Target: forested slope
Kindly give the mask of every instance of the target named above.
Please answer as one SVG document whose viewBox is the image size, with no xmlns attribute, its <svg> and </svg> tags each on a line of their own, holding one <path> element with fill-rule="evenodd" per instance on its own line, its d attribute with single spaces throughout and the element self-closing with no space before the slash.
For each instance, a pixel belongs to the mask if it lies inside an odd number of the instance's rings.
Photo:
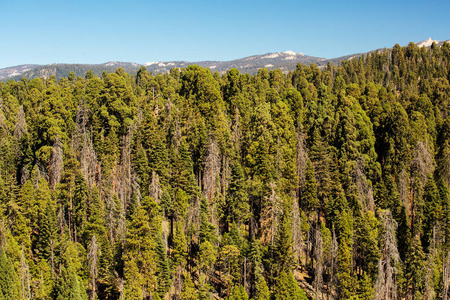
<svg viewBox="0 0 450 300">
<path fill-rule="evenodd" d="M 129 75 L 120 68 L 99 78 L 88 72 L 84 78 L 71 75 L 56 82 L 55 78 L 11 81 L 0 85 L 0 299 L 213 299 L 307 299 L 297 279 L 309 277 L 309 295 L 319 298 L 360 299 L 448 299 L 450 277 L 450 44 L 421 49 L 411 42 L 406 48 L 398 46 L 322 69 L 300 65 L 290 74 L 262 69 L 254 77 L 232 69 L 222 76 L 195 65 L 163 75 L 152 76 L 143 66 L 136 75 Z"/>
</svg>

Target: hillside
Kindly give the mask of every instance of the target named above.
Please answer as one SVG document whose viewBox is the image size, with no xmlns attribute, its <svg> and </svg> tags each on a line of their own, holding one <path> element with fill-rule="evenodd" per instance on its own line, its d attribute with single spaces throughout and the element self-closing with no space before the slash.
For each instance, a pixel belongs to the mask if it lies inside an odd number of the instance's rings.
<svg viewBox="0 0 450 300">
<path fill-rule="evenodd" d="M 363 59 L 351 59 L 321 68 L 299 64 L 292 72 L 261 69 L 253 76 L 232 69 L 221 75 L 197 65 L 161 74 L 152 74 L 143 68 L 131 76 L 122 68 L 101 77 L 90 74 L 84 76 L 0 82 L 0 298 L 11 299 L 307 299 L 307 295 L 319 299 L 446 299 L 449 295 L 450 241 L 450 43 L 428 48 L 411 44 L 368 53 Z M 278 53 L 266 58 L 282 61 L 300 54 Z"/>
<path fill-rule="evenodd" d="M 11 67 L 0 69 L 0 81 L 9 79 L 10 78 L 15 78 L 15 77 L 25 73 L 28 71 L 32 70 L 37 67 L 38 67 L 38 65 L 34 65 L 26 64 L 28 65 L 23 65 Z"/>
</svg>

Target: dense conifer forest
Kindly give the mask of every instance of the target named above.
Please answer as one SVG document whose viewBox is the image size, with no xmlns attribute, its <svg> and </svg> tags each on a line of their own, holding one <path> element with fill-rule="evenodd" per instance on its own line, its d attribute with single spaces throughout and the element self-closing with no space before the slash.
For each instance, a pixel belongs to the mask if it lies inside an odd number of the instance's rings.
<svg viewBox="0 0 450 300">
<path fill-rule="evenodd" d="M 126 74 L 123 69 L 98 77 L 89 72 L 82 78 L 72 74 L 58 81 L 54 78 L 0 82 L 0 299 L 308 299 L 449 299 L 450 277 L 450 44 L 420 48 L 411 42 L 407 47 L 396 46 L 333 66 L 323 67 L 298 65 L 295 71 L 285 74 L 278 70 L 261 69 L 253 76 L 231 69 L 223 75 L 195 65 L 153 76 L 142 66 L 135 75 Z"/>
</svg>

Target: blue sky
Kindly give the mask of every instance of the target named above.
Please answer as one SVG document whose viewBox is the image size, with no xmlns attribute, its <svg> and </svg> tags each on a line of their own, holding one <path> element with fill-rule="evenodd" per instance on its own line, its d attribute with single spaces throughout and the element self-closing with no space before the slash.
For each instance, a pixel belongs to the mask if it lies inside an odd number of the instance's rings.
<svg viewBox="0 0 450 300">
<path fill-rule="evenodd" d="M 109 61 L 123 61 L 141 63 L 152 61 L 185 60 L 189 61 L 210 60 L 230 60 L 256 54 L 291 50 L 309 55 L 330 58 L 392 46 L 396 43 L 406 45 L 411 41 L 417 42 L 431 37 L 438 40 L 450 39 L 450 1 L 387 1 L 383 0 L 375 1 L 252 1 L 173 1 L 134 0 L 122 1 L 84 0 L 72 1 L 0 0 L 0 68 L 28 63 L 44 64 L 53 63 L 101 63 Z"/>
</svg>

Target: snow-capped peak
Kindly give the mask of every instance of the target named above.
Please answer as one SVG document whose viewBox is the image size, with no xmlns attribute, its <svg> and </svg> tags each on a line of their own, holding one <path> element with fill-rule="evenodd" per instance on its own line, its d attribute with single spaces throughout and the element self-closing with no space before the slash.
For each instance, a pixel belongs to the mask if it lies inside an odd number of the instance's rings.
<svg viewBox="0 0 450 300">
<path fill-rule="evenodd" d="M 288 55 L 291 57 L 292 57 L 293 60 L 294 56 L 303 56 L 305 55 L 301 52 L 297 53 L 291 50 L 289 50 L 282 53 Z"/>
<path fill-rule="evenodd" d="M 423 41 L 420 42 L 416 44 L 419 47 L 430 47 L 433 43 L 434 41 L 436 44 L 440 42 L 436 40 L 432 40 L 430 36 L 427 40 Z"/>
<path fill-rule="evenodd" d="M 285 50 L 284 54 L 291 55 L 296 55 L 298 54 L 290 50 L 286 51 Z"/>
</svg>

